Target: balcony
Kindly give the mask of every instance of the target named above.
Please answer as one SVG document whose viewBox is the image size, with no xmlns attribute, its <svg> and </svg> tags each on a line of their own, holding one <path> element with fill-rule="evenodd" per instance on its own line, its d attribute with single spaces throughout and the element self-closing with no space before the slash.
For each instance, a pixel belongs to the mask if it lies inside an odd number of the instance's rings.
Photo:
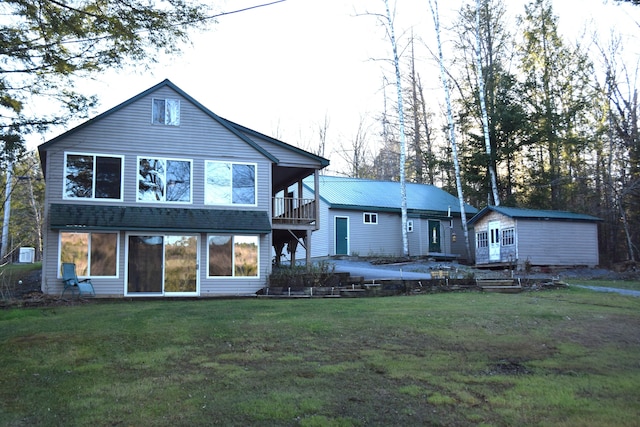
<svg viewBox="0 0 640 427">
<path fill-rule="evenodd" d="M 280 197 L 273 197 L 272 201 L 273 205 L 273 216 L 272 221 L 274 228 L 282 228 L 280 226 L 300 226 L 298 228 L 309 228 L 309 226 L 316 223 L 317 216 L 316 207 L 316 200 L 312 198 Z"/>
</svg>

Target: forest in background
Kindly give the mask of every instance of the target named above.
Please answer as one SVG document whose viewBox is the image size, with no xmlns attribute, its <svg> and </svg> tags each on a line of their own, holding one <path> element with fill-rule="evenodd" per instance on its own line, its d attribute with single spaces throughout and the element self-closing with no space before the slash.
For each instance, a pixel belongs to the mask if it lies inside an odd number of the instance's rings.
<svg viewBox="0 0 640 427">
<path fill-rule="evenodd" d="M 477 68 L 475 57 L 476 37 L 475 5 L 469 4 L 462 8 L 452 31 L 458 37 L 446 52 L 454 106 L 454 115 L 465 200 L 479 209 L 493 203 L 488 168 L 495 167 L 501 205 L 543 209 L 555 209 L 592 214 L 603 220 L 599 227 L 600 260 L 603 265 L 637 260 L 640 237 L 640 139 L 638 135 L 638 116 L 637 83 L 639 58 L 626 56 L 622 40 L 612 34 L 606 44 L 586 34 L 580 43 L 568 43 L 558 32 L 557 20 L 549 0 L 533 0 L 526 8 L 513 32 L 505 21 L 506 7 L 503 0 L 482 0 L 479 29 L 482 64 Z M 433 111 L 425 97 L 426 90 L 413 53 L 416 43 L 434 45 L 416 34 L 407 41 L 402 57 L 402 75 L 407 142 L 407 161 L 405 171 L 407 181 L 436 185 L 456 195 L 451 152 L 443 111 Z M 353 140 L 342 144 L 343 150 L 338 154 L 348 166 L 345 175 L 386 180 L 399 180 L 399 156 L 398 115 L 393 95 L 384 94 L 384 107 L 375 122 L 379 130 L 373 138 L 371 128 L 362 121 Z M 22 246 L 35 247 L 37 254 L 41 254 L 42 211 L 44 184 L 35 153 L 28 153 L 14 164 L 9 247 L 13 251 Z M 491 150 L 487 156 L 482 128 L 477 74 L 479 69 L 483 76 Z M 326 137 L 321 128 L 319 144 L 310 150 L 322 155 Z M 373 139 L 380 139 L 382 148 L 373 153 L 369 148 Z M 7 188 L 4 172 L 0 178 L 2 189 Z"/>
<path fill-rule="evenodd" d="M 512 33 L 506 19 L 506 6 L 504 0 L 482 0 L 479 17 L 480 58 L 491 154 L 486 151 L 481 114 L 476 55 L 476 4 L 471 1 L 461 9 L 450 32 L 457 35 L 446 57 L 463 189 L 465 201 L 478 208 L 496 204 L 492 194 L 489 167 L 496 171 L 500 205 L 537 209 L 548 209 L 586 213 L 602 219 L 599 229 L 600 260 L 603 265 L 638 260 L 640 238 L 640 138 L 638 134 L 638 104 L 637 81 L 640 57 L 627 55 L 621 37 L 611 34 L 606 44 L 593 35 L 585 33 L 581 41 L 568 43 L 558 31 L 558 19 L 549 0 L 535 0 L 527 4 Z M 407 156 L 405 171 L 407 181 L 436 185 L 456 196 L 456 186 L 448 126 L 444 123 L 444 105 L 440 111 L 431 111 L 425 82 L 418 70 L 415 45 L 429 43 L 415 34 L 405 41 L 402 80 Z M 389 96 L 385 93 L 383 110 L 372 126 L 361 122 L 356 135 L 338 154 L 348 166 L 343 172 L 347 176 L 399 181 L 400 146 L 398 115 L 393 90 L 389 88 Z M 380 137 L 381 149 L 369 150 L 371 140 Z"/>
</svg>

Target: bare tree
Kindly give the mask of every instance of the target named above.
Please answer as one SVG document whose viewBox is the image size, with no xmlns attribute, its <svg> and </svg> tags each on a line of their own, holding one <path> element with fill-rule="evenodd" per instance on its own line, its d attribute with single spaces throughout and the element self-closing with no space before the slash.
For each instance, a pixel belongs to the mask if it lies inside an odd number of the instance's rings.
<svg viewBox="0 0 640 427">
<path fill-rule="evenodd" d="M 440 69 L 441 78 L 445 93 L 445 98 L 450 141 L 454 165 L 457 191 L 458 196 L 463 230 L 468 259 L 471 259 L 471 253 L 468 229 L 463 191 L 460 170 L 453 117 L 449 87 L 448 76 L 445 70 L 441 39 L 440 34 L 440 25 L 438 8 L 438 4 L 437 0 L 429 0 L 431 11 L 435 26 L 438 52 L 438 58 Z"/>
</svg>

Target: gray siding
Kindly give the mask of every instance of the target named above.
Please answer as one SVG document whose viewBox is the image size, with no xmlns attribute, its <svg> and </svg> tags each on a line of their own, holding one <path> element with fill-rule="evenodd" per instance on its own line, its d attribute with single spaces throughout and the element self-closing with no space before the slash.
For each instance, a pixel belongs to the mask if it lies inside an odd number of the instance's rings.
<svg viewBox="0 0 640 427">
<path fill-rule="evenodd" d="M 598 247 L 597 224 L 585 222 L 551 221 L 530 221 L 518 220 L 517 225 L 518 259 L 520 264 L 529 261 L 534 265 L 586 265 L 592 267 L 599 264 Z"/>
<path fill-rule="evenodd" d="M 271 215 L 271 161 L 251 146 L 168 87 L 163 87 L 152 94 L 142 98 L 80 129 L 57 141 L 47 149 L 45 206 L 51 203 L 101 203 L 137 206 L 137 156 L 154 156 L 192 160 L 192 200 L 190 204 L 158 203 L 166 207 L 197 208 L 212 207 L 204 204 L 204 160 L 215 160 L 257 163 L 257 207 L 228 207 L 234 209 L 266 210 Z M 64 157 L 65 152 L 119 155 L 124 157 L 124 190 L 122 202 L 91 200 L 75 200 L 63 199 Z M 201 295 L 226 295 L 251 294 L 263 287 L 271 269 L 271 235 L 261 236 L 260 243 L 259 278 L 206 279 L 207 235 L 198 235 L 200 242 L 200 258 L 199 286 Z M 62 283 L 58 275 L 59 245 L 58 232 L 50 229 L 47 223 L 44 235 L 45 253 L 43 260 L 43 291 L 54 294 L 62 291 Z M 91 278 L 97 293 L 101 296 L 123 296 L 126 276 L 126 232 L 119 232 L 118 277 L 109 279 Z M 181 121 L 178 127 L 151 124 L 151 99 L 155 98 L 181 98 Z M 285 150 L 278 154 L 284 157 Z"/>
<path fill-rule="evenodd" d="M 473 233 L 488 230 L 489 221 L 500 221 L 500 229 L 515 227 L 515 245 L 502 246 L 500 251 L 501 263 L 516 261 L 521 268 L 526 262 L 536 265 L 560 266 L 567 265 L 581 265 L 594 266 L 599 264 L 597 224 L 592 222 L 572 221 L 545 221 L 518 219 L 511 218 L 496 212 L 491 212 L 474 223 Z M 484 248 L 475 248 L 475 258 L 477 264 L 489 264 L 488 248 Z"/>
</svg>

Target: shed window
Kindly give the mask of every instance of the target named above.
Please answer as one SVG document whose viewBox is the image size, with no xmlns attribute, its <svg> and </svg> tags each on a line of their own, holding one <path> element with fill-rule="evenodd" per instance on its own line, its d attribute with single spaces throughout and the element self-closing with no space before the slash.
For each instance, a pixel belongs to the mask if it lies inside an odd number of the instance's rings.
<svg viewBox="0 0 640 427">
<path fill-rule="evenodd" d="M 180 126 L 180 101 L 177 99 L 152 99 L 152 124 L 160 124 L 170 126 Z"/>
<path fill-rule="evenodd" d="M 510 245 L 514 245 L 515 243 L 515 229 L 513 228 L 502 229 L 502 239 L 501 244 L 504 246 Z"/>
<path fill-rule="evenodd" d="M 363 214 L 363 220 L 364 224 L 377 224 L 378 222 L 378 215 L 375 213 L 370 213 L 366 212 L 364 213 Z"/>
<path fill-rule="evenodd" d="M 488 233 L 485 231 L 481 232 L 476 233 L 476 247 L 479 248 L 483 248 L 488 247 Z"/>
<path fill-rule="evenodd" d="M 407 232 L 413 232 L 414 228 L 414 224 L 413 220 L 408 220 L 407 222 L 406 229 L 407 227 Z"/>
</svg>

